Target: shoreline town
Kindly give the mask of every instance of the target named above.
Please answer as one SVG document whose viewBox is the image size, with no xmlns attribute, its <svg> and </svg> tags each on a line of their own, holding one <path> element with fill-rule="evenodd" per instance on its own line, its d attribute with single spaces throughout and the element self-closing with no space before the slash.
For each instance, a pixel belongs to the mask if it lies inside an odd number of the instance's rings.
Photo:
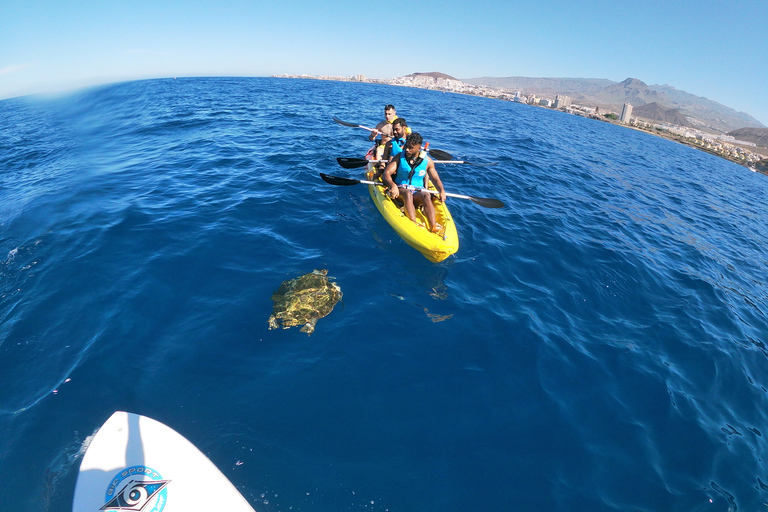
<svg viewBox="0 0 768 512">
<path fill-rule="evenodd" d="M 456 93 L 480 96 L 547 108 L 622 126 L 665 138 L 709 153 L 746 167 L 751 170 L 768 175 L 768 149 L 758 148 L 755 143 L 737 140 L 732 136 L 724 134 L 715 134 L 696 129 L 642 119 L 632 116 L 632 106 L 626 103 L 620 112 L 616 112 L 607 107 L 576 105 L 568 96 L 558 95 L 554 98 L 542 97 L 518 91 L 514 93 L 493 87 L 472 85 L 456 79 L 443 77 L 432 74 L 418 74 L 387 79 L 366 78 L 363 74 L 344 77 L 339 76 L 289 75 L 272 75 L 279 78 L 309 79 L 360 82 L 437 90 Z"/>
</svg>

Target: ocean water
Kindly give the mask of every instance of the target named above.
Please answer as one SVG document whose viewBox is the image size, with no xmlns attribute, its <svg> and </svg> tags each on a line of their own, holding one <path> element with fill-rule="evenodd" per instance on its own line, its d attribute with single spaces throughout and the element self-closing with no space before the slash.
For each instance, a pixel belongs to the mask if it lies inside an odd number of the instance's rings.
<svg viewBox="0 0 768 512">
<path fill-rule="evenodd" d="M 176 429 L 208 455 L 258 511 L 642 511 L 764 511 L 768 502 L 768 347 L 767 177 L 702 152 L 632 130 L 557 112 L 484 98 L 367 84 L 261 78 L 139 80 L 62 95 L 0 101 L 0 511 L 69 511 L 85 440 L 117 409 L 148 415 Z M 493 211 L 459 199 L 448 199 L 461 238 L 459 253 L 434 265 L 402 241 L 378 213 L 364 186 L 335 187 L 320 180 L 319 172 L 358 178 L 362 173 L 338 168 L 336 156 L 361 157 L 368 148 L 367 131 L 335 125 L 331 116 L 373 127 L 389 102 L 435 147 L 464 160 L 499 161 L 498 167 L 439 166 L 447 191 L 501 199 L 507 208 Z M 268 330 L 272 294 L 282 281 L 325 268 L 344 292 L 342 302 L 308 335 L 296 329 Z"/>
</svg>

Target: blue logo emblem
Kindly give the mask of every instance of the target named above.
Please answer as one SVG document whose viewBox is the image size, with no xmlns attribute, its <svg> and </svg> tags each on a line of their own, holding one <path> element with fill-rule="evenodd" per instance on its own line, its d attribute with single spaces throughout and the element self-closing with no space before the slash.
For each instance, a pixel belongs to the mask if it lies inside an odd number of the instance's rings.
<svg viewBox="0 0 768 512">
<path fill-rule="evenodd" d="M 164 509 L 167 499 L 167 491 L 166 487 L 170 480 L 164 480 L 158 472 L 148 466 L 138 465 L 123 469 L 113 477 L 105 494 L 105 504 L 99 509 L 106 511 L 155 512 L 160 512 Z"/>
</svg>

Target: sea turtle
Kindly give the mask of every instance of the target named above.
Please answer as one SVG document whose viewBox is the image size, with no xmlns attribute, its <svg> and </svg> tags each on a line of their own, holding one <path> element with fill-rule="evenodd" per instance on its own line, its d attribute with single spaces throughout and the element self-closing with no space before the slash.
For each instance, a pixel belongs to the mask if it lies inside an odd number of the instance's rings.
<svg viewBox="0 0 768 512">
<path fill-rule="evenodd" d="M 274 329 L 278 327 L 278 319 L 282 321 L 283 329 L 303 324 L 300 332 L 306 332 L 309 336 L 314 330 L 317 319 L 321 318 L 329 314 L 342 296 L 341 288 L 327 276 L 327 269 L 313 271 L 294 279 L 284 281 L 272 296 L 273 306 L 273 312 L 268 320 L 269 328 Z"/>
</svg>

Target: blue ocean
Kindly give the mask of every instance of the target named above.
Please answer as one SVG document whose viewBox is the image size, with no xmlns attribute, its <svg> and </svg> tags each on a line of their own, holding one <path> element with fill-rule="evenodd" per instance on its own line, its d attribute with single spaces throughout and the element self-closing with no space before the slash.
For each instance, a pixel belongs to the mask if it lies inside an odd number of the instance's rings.
<svg viewBox="0 0 768 512">
<path fill-rule="evenodd" d="M 258 512 L 397 512 L 436 511 L 606 512 L 765 511 L 768 503 L 768 247 L 768 178 L 717 157 L 627 128 L 549 110 L 479 97 L 370 84 L 270 78 L 185 78 L 120 83 L 61 95 L 18 98 L 0 101 L 0 511 L 69 511 L 86 441 L 116 409 L 142 414 L 167 424 L 203 450 Z M 374 127 L 389 102 L 434 147 L 462 160 L 500 163 L 492 167 L 437 164 L 447 192 L 500 199 L 506 208 L 492 210 L 462 199 L 448 198 L 461 243 L 458 253 L 435 265 L 405 243 L 379 214 L 365 185 L 336 187 L 320 180 L 319 173 L 362 179 L 362 171 L 339 168 L 336 157 L 362 157 L 369 147 L 366 130 L 334 124 L 332 117 Z M 309 336 L 297 328 L 269 330 L 273 294 L 281 283 L 315 270 L 328 270 L 344 296 Z"/>
</svg>

